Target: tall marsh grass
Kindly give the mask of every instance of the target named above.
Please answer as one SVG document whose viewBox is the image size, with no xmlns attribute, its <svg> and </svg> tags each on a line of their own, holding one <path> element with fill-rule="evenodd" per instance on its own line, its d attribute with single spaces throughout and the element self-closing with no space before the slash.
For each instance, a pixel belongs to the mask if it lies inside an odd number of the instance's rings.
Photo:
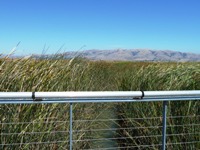
<svg viewBox="0 0 200 150">
<path fill-rule="evenodd" d="M 66 60 L 61 58 L 41 59 L 35 59 L 31 58 L 22 58 L 16 59 L 4 58 L 0 59 L 0 92 L 18 91 L 118 91 L 153 90 L 196 90 L 200 89 L 200 63 L 171 63 L 127 62 L 109 62 L 99 61 L 95 62 L 77 58 Z M 1 149 L 68 149 L 69 111 L 69 104 L 35 104 L 27 105 L 20 105 L 0 105 L 0 129 L 1 133 L 19 133 L 21 134 L 1 135 L 0 143 L 21 143 L 23 144 L 11 146 L 1 145 Z M 160 102 L 155 103 L 135 103 L 103 104 L 77 104 L 73 109 L 83 113 L 74 113 L 75 120 L 80 120 L 84 117 L 86 120 L 97 119 L 104 112 L 111 109 L 115 110 L 117 117 L 122 121 L 116 121 L 115 124 L 123 129 L 117 131 L 116 136 L 129 137 L 131 138 L 117 140 L 118 146 L 135 146 L 143 144 L 161 143 L 161 137 L 153 137 L 133 138 L 140 136 L 157 135 L 161 134 L 161 129 L 150 129 L 126 130 L 125 128 L 130 127 L 161 126 L 162 106 Z M 199 101 L 173 102 L 169 103 L 169 107 L 168 116 L 199 116 Z M 168 123 L 170 126 L 167 130 L 171 134 L 179 133 L 200 132 L 200 127 L 173 127 L 173 125 L 198 123 L 199 118 L 168 118 Z M 109 126 L 109 124 L 100 124 L 96 122 L 86 122 L 82 123 L 74 123 L 73 130 L 85 129 L 89 130 L 93 128 L 104 126 Z M 168 137 L 168 142 L 172 143 L 181 141 L 198 140 L 200 136 L 191 136 L 192 139 L 185 135 L 174 137 Z M 89 137 L 101 137 L 102 135 L 90 132 L 84 133 L 74 135 L 74 138 L 80 140 Z M 86 148 L 93 148 L 89 140 L 85 142 L 75 142 L 75 149 Z M 168 148 L 182 149 L 180 145 L 169 145 Z M 43 144 L 34 144 L 35 141 L 44 142 Z M 55 134 L 51 131 L 66 131 Z M 41 132 L 35 135 L 29 134 L 33 132 Z M 129 118 L 143 118 L 142 120 L 134 119 L 126 119 Z M 148 117 L 155 117 L 149 121 Z M 45 143 L 47 141 L 51 141 L 51 144 Z M 192 150 L 192 146 L 187 148 Z M 158 149 L 158 147 L 153 147 L 153 149 Z"/>
</svg>

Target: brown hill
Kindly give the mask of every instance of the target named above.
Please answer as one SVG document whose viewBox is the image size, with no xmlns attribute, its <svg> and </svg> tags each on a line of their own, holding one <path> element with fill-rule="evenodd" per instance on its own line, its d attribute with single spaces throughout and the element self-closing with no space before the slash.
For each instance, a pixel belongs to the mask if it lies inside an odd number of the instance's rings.
<svg viewBox="0 0 200 150">
<path fill-rule="evenodd" d="M 117 61 L 175 61 L 179 62 L 196 61 L 200 62 L 200 54 L 189 53 L 173 51 L 169 50 L 159 50 L 139 49 L 132 49 L 128 50 L 126 49 L 106 50 L 99 50 L 93 49 L 95 50 L 87 50 L 79 52 L 67 52 L 65 53 L 65 57 L 71 57 L 78 56 L 93 60 L 98 60 Z"/>
</svg>

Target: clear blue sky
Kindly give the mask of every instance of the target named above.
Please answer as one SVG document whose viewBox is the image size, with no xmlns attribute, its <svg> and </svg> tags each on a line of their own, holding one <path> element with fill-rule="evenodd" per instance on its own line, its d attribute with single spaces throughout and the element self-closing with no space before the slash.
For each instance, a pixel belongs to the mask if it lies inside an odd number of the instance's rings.
<svg viewBox="0 0 200 150">
<path fill-rule="evenodd" d="M 137 48 L 145 48 L 163 50 L 170 49 L 185 52 L 191 52 L 200 53 L 200 0 L 0 0 L 0 53 L 7 53 L 21 40 L 17 53 L 21 54 L 42 53 L 44 46 L 49 47 L 47 53 L 55 53 L 64 44 L 62 50 L 65 51 L 77 50 L 84 46 L 83 50 L 96 48 L 94 49 Z"/>
</svg>

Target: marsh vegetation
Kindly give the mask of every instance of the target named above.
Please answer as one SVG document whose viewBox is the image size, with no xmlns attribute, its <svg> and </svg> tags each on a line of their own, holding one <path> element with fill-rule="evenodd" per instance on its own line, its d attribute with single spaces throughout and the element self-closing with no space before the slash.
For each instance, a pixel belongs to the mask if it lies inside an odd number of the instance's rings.
<svg viewBox="0 0 200 150">
<path fill-rule="evenodd" d="M 21 91 L 135 91 L 142 90 L 146 91 L 151 90 L 200 90 L 200 63 L 151 62 L 118 62 L 90 61 L 78 58 L 67 60 L 60 58 L 43 59 L 23 58 L 14 59 L 4 58 L 0 58 L 0 92 Z M 158 102 L 153 102 L 149 103 L 126 103 L 104 104 L 77 104 L 73 107 L 74 115 L 74 120 L 73 129 L 76 131 L 80 130 L 82 132 L 74 132 L 74 149 L 86 149 L 98 147 L 97 142 L 83 139 L 97 139 L 112 136 L 111 142 L 115 139 L 113 145 L 120 147 L 127 147 L 123 149 L 133 149 L 134 145 L 136 149 L 159 149 L 159 145 L 155 145 L 161 143 L 161 136 L 162 108 L 162 103 Z M 0 144 L 1 149 L 68 149 L 69 129 L 69 104 L 32 104 L 8 105 L 2 104 L 0 107 L 0 129 L 1 133 Z M 167 119 L 168 127 L 167 132 L 172 135 L 167 137 L 168 143 L 174 143 L 189 142 L 189 144 L 182 145 L 178 144 L 167 145 L 169 149 L 180 149 L 187 147 L 186 149 L 200 148 L 200 143 L 191 143 L 193 141 L 200 141 L 200 125 L 199 127 L 200 108 L 199 101 L 186 101 L 182 102 L 169 102 L 168 121 Z M 112 131 L 112 133 L 92 131 L 92 129 L 103 129 L 118 128 L 118 130 Z M 139 147 L 139 145 L 152 145 L 156 146 L 148 147 Z M 105 115 L 105 112 L 113 111 L 115 114 L 110 113 Z M 101 121 L 104 119 L 111 119 L 108 121 Z M 155 127 L 153 128 L 141 128 L 143 127 Z M 126 137 L 121 139 L 117 137 Z"/>
</svg>

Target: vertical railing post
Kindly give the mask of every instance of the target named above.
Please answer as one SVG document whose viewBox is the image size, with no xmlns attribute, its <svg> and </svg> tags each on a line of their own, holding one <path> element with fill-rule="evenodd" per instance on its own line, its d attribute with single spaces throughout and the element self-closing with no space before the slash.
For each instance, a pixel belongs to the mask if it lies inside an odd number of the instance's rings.
<svg viewBox="0 0 200 150">
<path fill-rule="evenodd" d="M 166 133 L 167 119 L 167 104 L 168 102 L 167 101 L 163 101 L 163 111 L 162 116 L 163 114 L 162 119 L 163 117 L 162 122 L 162 150 L 165 150 L 166 148 Z"/>
<path fill-rule="evenodd" d="M 72 127 L 73 123 L 73 113 L 72 108 L 73 110 L 72 105 L 72 103 L 70 103 L 70 130 L 69 134 L 70 132 L 69 141 L 69 149 L 72 150 L 73 142 L 73 125 Z"/>
</svg>

